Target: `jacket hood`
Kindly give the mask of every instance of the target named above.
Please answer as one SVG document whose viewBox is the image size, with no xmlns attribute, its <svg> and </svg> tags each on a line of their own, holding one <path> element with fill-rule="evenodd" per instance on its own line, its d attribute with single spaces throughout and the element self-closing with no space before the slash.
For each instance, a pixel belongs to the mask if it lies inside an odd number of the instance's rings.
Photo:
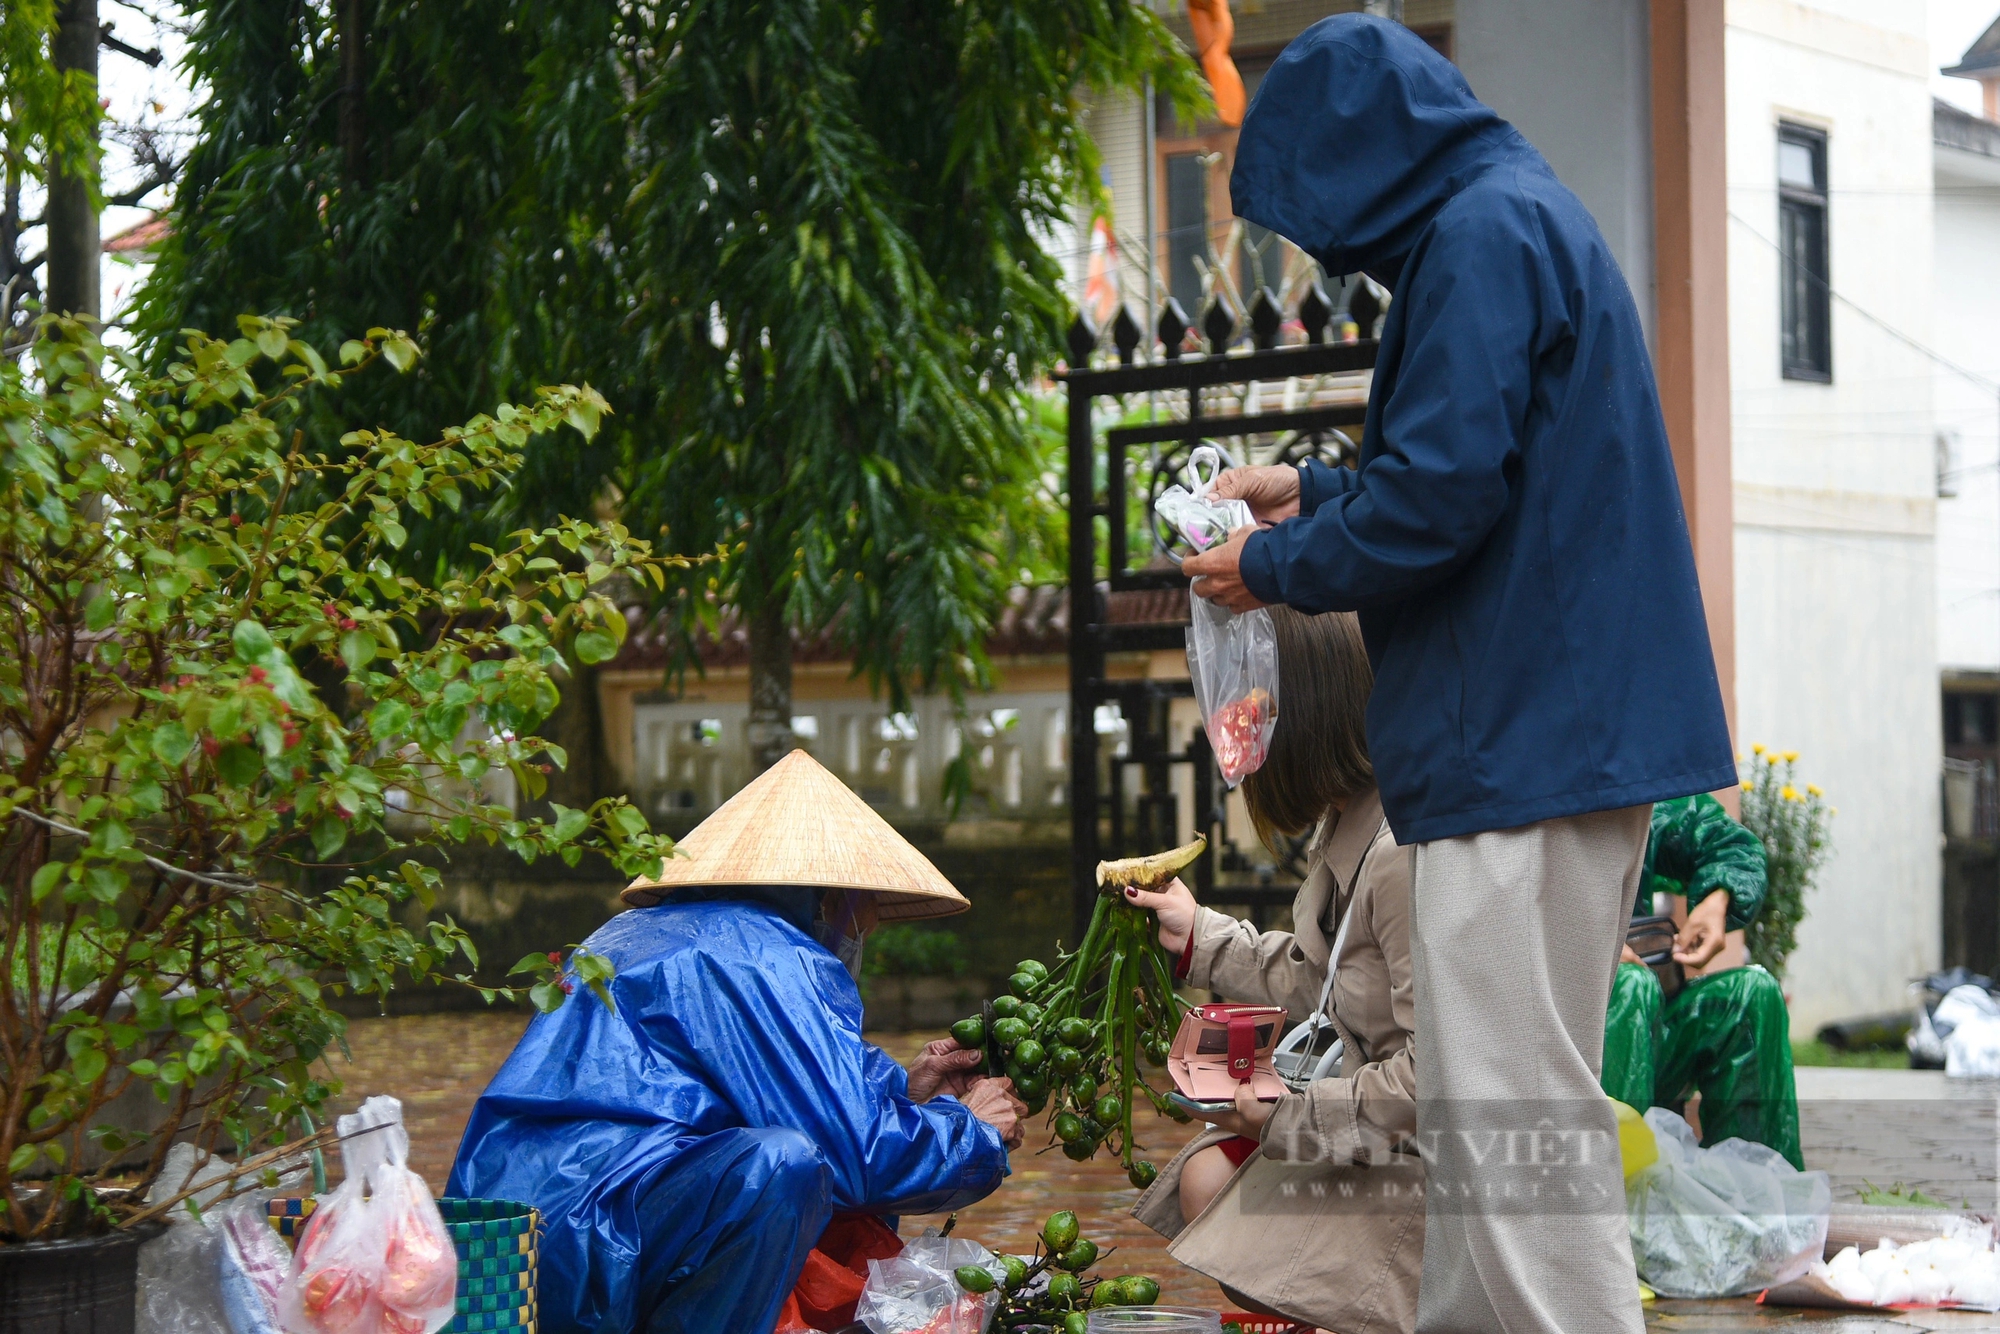
<svg viewBox="0 0 2000 1334">
<path fill-rule="evenodd" d="M 1457 68 L 1401 24 L 1373 16 L 1341 15 L 1317 22 L 1290 43 L 1265 75 L 1242 125 L 1230 184 L 1235 215 L 1281 234 L 1317 259 L 1329 274 L 1396 271 L 1426 225 L 1447 200 L 1483 171 L 1510 162 L 1542 163 L 1538 153 L 1507 122 L 1478 100 Z"/>
</svg>

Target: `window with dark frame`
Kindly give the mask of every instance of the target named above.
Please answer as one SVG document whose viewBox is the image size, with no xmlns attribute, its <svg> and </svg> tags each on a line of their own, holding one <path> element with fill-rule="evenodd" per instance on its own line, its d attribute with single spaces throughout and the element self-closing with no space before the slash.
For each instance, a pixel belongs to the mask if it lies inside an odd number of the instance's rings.
<svg viewBox="0 0 2000 1334">
<path fill-rule="evenodd" d="M 1827 186 L 1827 137 L 1822 131 L 1784 123 L 1777 134 L 1781 264 L 1781 359 L 1784 378 L 1826 383 L 1831 381 L 1830 312 Z"/>
</svg>

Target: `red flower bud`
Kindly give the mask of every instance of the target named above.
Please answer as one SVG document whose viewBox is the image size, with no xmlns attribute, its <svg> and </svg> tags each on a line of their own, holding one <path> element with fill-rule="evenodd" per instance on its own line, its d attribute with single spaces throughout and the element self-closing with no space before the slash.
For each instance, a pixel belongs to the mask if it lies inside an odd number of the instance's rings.
<svg viewBox="0 0 2000 1334">
<path fill-rule="evenodd" d="M 248 677 L 253 683 L 262 684 L 268 679 L 266 670 L 258 666 L 253 666 L 249 669 Z"/>
<path fill-rule="evenodd" d="M 230 523 L 232 527 L 240 528 L 244 521 L 240 514 L 232 514 L 230 517 Z"/>
<path fill-rule="evenodd" d="M 575 985 L 574 980 L 568 977 L 564 977 L 560 983 L 561 988 L 565 995 L 573 994 Z"/>
<path fill-rule="evenodd" d="M 356 629 L 358 624 L 353 618 L 343 618 L 340 622 L 340 628 L 345 631 L 350 631 Z"/>
<path fill-rule="evenodd" d="M 212 736 L 206 736 L 202 738 L 201 745 L 203 752 L 208 758 L 213 759 L 218 756 L 221 748 L 220 742 Z"/>
<path fill-rule="evenodd" d="M 300 733 L 293 729 L 287 728 L 283 733 L 283 747 L 288 750 L 298 745 L 301 739 Z"/>
<path fill-rule="evenodd" d="M 559 951 L 552 950 L 548 952 L 547 956 L 551 964 L 561 965 L 561 956 Z"/>
</svg>

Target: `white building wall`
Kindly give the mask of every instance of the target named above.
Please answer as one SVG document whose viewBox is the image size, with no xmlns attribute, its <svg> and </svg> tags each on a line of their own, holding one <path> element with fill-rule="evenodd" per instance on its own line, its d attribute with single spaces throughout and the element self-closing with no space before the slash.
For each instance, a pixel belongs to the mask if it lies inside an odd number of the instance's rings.
<svg viewBox="0 0 2000 1334">
<path fill-rule="evenodd" d="M 1941 146 L 1936 151 L 1936 346 L 1947 359 L 1973 376 L 1942 365 L 1933 367 L 1936 427 L 1948 444 L 1949 459 L 1942 459 L 1941 489 L 1957 493 L 1938 499 L 1937 540 L 1940 659 L 1946 669 L 2000 669 L 2000 395 L 1990 387 L 2000 381 L 2000 161 Z"/>
<path fill-rule="evenodd" d="M 1647 0 L 1456 0 L 1453 56 L 1476 94 L 1508 120 L 1542 152 L 1561 179 L 1591 211 L 1633 289 L 1650 345 L 1654 331 L 1654 255 L 1650 98 L 1650 40 Z M 1561 77 L 1550 77 L 1553 52 L 1561 52 Z"/>
<path fill-rule="evenodd" d="M 1795 1034 L 1833 1019 L 1902 1007 L 1908 978 L 1934 965 L 1939 951 L 1939 720 L 1934 568 L 1935 490 L 1931 361 L 1889 330 L 1929 346 L 1934 335 L 1929 61 L 1921 0 L 1729 1 L 1727 42 L 1730 322 L 1736 524 L 1738 741 L 1800 751 L 1802 775 L 1825 788 L 1836 807 L 1831 850 L 1788 972 Z M 1782 119 L 1827 131 L 1832 312 L 1832 384 L 1786 381 L 1780 374 L 1776 129 Z"/>
</svg>

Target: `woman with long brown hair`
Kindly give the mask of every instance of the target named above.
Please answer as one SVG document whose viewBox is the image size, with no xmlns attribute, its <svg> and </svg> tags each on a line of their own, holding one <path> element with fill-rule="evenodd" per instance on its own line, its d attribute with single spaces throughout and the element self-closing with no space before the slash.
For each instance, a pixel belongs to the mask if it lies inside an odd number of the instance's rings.
<svg viewBox="0 0 2000 1334">
<path fill-rule="evenodd" d="M 1251 821 L 1274 855 L 1283 840 L 1309 834 L 1308 873 L 1293 903 L 1293 931 L 1259 932 L 1247 922 L 1199 905 L 1178 879 L 1158 893 L 1127 891 L 1131 901 L 1158 913 L 1161 945 L 1180 959 L 1180 977 L 1230 1000 L 1284 1006 L 1294 1021 L 1315 1013 L 1323 1000 L 1344 1047 L 1338 1076 L 1314 1081 L 1273 1104 L 1256 1102 L 1245 1085 L 1233 1111 L 1208 1113 L 1214 1123 L 1175 1158 L 1133 1207 L 1134 1216 L 1173 1240 L 1171 1255 L 1220 1282 L 1233 1301 L 1344 1333 L 1414 1330 L 1424 1231 L 1423 1171 L 1411 1139 L 1415 1132 L 1414 1003 L 1408 932 L 1411 878 L 1408 850 L 1397 847 L 1384 817 L 1368 755 L 1364 719 L 1373 676 L 1353 614 L 1308 615 L 1275 606 L 1279 675 L 1279 712 L 1268 758 L 1242 785 Z"/>
</svg>

